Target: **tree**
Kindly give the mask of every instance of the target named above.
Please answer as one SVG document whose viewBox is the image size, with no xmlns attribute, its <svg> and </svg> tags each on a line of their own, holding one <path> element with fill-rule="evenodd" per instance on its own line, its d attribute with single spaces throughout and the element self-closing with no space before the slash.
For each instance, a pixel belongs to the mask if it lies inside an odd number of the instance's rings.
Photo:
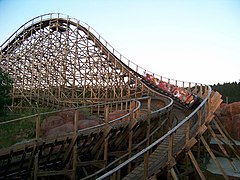
<svg viewBox="0 0 240 180">
<path fill-rule="evenodd" d="M 0 67 L 0 115 L 3 114 L 4 114 L 4 106 L 10 103 L 10 96 L 9 96 L 12 86 L 12 80 L 8 74 L 6 74 Z"/>
<path fill-rule="evenodd" d="M 213 90 L 218 91 L 221 95 L 222 93 L 222 98 L 225 103 L 227 98 L 228 99 L 228 103 L 230 103 L 240 101 L 240 81 L 239 83 L 235 82 L 231 82 L 233 83 L 227 83 L 214 85 L 212 86 Z"/>
</svg>

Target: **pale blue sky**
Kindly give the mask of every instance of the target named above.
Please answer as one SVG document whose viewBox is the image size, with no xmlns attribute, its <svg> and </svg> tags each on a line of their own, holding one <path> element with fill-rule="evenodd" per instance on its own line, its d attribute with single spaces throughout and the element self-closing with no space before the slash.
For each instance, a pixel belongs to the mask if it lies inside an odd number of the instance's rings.
<svg viewBox="0 0 240 180">
<path fill-rule="evenodd" d="M 199 1 L 187 0 L 118 0 L 54 0 L 0 0 L 0 45 L 16 30 L 27 21 L 39 15 L 51 12 L 67 14 L 71 17 L 84 21 L 92 27 L 116 49 L 126 57 L 137 64 L 157 74 L 174 79 L 208 84 L 238 81 L 240 80 L 240 0 L 203 0 Z"/>
</svg>

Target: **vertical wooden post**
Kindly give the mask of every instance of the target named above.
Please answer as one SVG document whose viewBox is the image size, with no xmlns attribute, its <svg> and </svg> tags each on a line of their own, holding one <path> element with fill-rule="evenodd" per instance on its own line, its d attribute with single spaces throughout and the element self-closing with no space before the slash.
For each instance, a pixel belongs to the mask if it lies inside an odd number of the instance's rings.
<svg viewBox="0 0 240 180">
<path fill-rule="evenodd" d="M 198 93 L 199 96 L 202 97 L 202 83 L 200 86 L 200 89 Z"/>
<path fill-rule="evenodd" d="M 169 137 L 168 152 L 168 162 L 172 162 L 171 161 L 173 157 L 172 156 L 173 142 L 173 132 Z M 171 171 L 169 170 L 168 172 L 167 179 L 172 179 L 170 178 L 171 176 Z M 169 167 L 170 169 L 172 168 L 170 167 Z"/>
<path fill-rule="evenodd" d="M 77 158 L 77 143 L 75 143 L 75 144 L 72 151 L 73 155 L 72 157 L 73 159 L 72 164 L 73 162 L 73 167 L 72 178 L 73 180 L 76 179 L 76 174 Z M 78 121 L 79 109 L 75 109 L 74 118 L 74 130 L 73 137 L 74 135 L 73 139 L 77 140 L 78 126 Z"/>
<path fill-rule="evenodd" d="M 135 93 L 135 98 L 137 98 L 137 94 L 138 82 L 138 77 L 136 75 L 135 80 L 135 90 L 134 95 Z M 138 72 L 138 65 L 136 65 L 136 72 Z"/>
<path fill-rule="evenodd" d="M 117 171 L 117 175 L 116 179 L 119 180 L 121 179 L 121 168 Z M 120 159 L 118 166 L 119 165 L 123 162 L 121 160 Z"/>
<path fill-rule="evenodd" d="M 73 170 L 71 179 L 74 180 L 76 179 L 76 175 L 77 165 L 77 146 L 76 144 L 73 148 L 73 163 L 72 161 L 73 165 Z"/>
<path fill-rule="evenodd" d="M 34 161 L 34 180 L 37 180 L 38 166 L 38 152 L 35 156 Z"/>
<path fill-rule="evenodd" d="M 146 136 L 147 140 L 146 147 L 149 146 L 150 142 L 149 136 L 150 134 L 150 126 L 151 110 L 151 97 L 149 97 L 148 100 L 148 112 L 147 125 L 147 129 Z M 148 175 L 148 163 L 149 155 L 149 151 L 147 151 L 144 155 L 144 179 L 147 179 Z"/>
<path fill-rule="evenodd" d="M 186 140 L 185 144 L 188 144 L 190 136 L 190 120 L 189 120 L 185 123 L 187 124 L 186 129 Z"/>
<path fill-rule="evenodd" d="M 40 115 L 38 112 L 36 119 L 36 140 L 39 141 L 40 133 Z"/>
<path fill-rule="evenodd" d="M 173 157 L 172 155 L 173 145 L 173 138 L 174 134 L 172 134 L 174 133 L 170 134 L 169 138 L 168 151 L 168 162 L 172 162 L 171 161 Z M 170 111 L 168 125 L 168 130 L 172 129 L 173 117 L 172 111 Z M 169 170 L 167 175 L 167 179 L 171 179 L 171 171 Z M 170 167 L 169 167 L 170 169 L 172 168 Z"/>
<path fill-rule="evenodd" d="M 109 119 L 109 105 L 106 105 L 105 108 L 105 124 L 106 122 L 105 129 L 106 127 L 105 134 L 107 131 L 108 127 L 109 123 L 108 125 Z M 108 156 L 108 138 L 107 136 L 104 140 L 104 160 L 106 160 L 107 162 Z"/>
<path fill-rule="evenodd" d="M 147 142 L 147 146 L 149 146 L 150 142 L 149 138 L 150 132 L 150 127 L 151 113 L 151 97 L 149 97 L 148 100 L 148 111 L 147 126 L 147 137 L 148 141 Z"/>
<path fill-rule="evenodd" d="M 79 109 L 75 109 L 74 118 L 74 137 L 78 136 L 77 135 L 78 129 L 78 119 Z"/>
<path fill-rule="evenodd" d="M 129 129 L 128 145 L 128 148 L 129 158 L 131 157 L 132 149 L 132 137 L 133 131 L 132 133 L 133 118 L 133 102 L 130 102 L 130 118 L 128 127 Z M 128 166 L 128 174 L 131 170 L 131 163 L 129 163 Z"/>
</svg>

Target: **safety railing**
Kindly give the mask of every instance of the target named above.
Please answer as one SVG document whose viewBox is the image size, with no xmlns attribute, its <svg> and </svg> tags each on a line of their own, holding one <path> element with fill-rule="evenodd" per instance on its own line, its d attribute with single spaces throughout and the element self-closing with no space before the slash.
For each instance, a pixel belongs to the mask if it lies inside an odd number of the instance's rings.
<svg viewBox="0 0 240 180">
<path fill-rule="evenodd" d="M 83 22 L 74 18 L 70 18 L 69 16 L 59 13 L 50 13 L 44 15 L 38 16 L 27 22 L 23 25 L 4 42 L 1 46 L 1 50 L 2 50 L 12 41 L 20 34 L 26 29 L 32 26 L 36 23 L 39 23 L 43 21 L 49 20 L 60 19 L 64 19 L 68 22 L 72 22 L 72 24 L 79 25 L 83 27 L 93 34 L 93 37 L 97 39 L 101 43 L 103 47 L 98 47 L 101 48 L 107 48 L 109 52 L 110 52 L 115 56 L 117 61 L 120 61 L 117 63 L 123 63 L 122 65 L 126 66 L 144 78 L 149 75 L 153 77 L 156 80 L 161 82 L 165 87 L 164 91 L 167 93 L 171 91 L 172 95 L 177 97 L 180 96 L 185 98 L 180 100 L 186 103 L 186 101 L 189 103 L 191 100 L 188 101 L 187 97 L 189 95 L 181 95 L 184 93 L 185 94 L 190 94 L 190 96 L 196 95 L 200 97 L 201 97 L 205 94 L 206 97 L 205 90 L 202 84 L 190 82 L 181 81 L 168 78 L 159 75 L 145 69 L 139 66 L 124 56 L 114 48 L 94 29 L 86 23 Z M 175 91 L 174 91 L 172 87 L 174 87 Z M 182 92 L 183 90 L 183 93 L 178 92 Z"/>
<path fill-rule="evenodd" d="M 3 133 L 1 137 L 3 144 L 1 148 L 9 146 L 13 144 L 22 142 L 22 143 L 30 141 L 41 138 L 44 138 L 42 130 L 40 130 L 44 119 L 48 117 L 55 116 L 64 116 L 65 120 L 64 122 L 60 122 L 62 126 L 64 123 L 68 123 L 70 122 L 72 126 L 75 126 L 77 122 L 74 121 L 74 114 L 78 113 L 83 114 L 86 119 L 88 119 L 87 115 L 91 117 L 94 116 L 95 120 L 98 121 L 98 124 L 93 124 L 90 126 L 78 130 L 78 133 L 84 133 L 82 132 L 92 131 L 103 128 L 106 124 L 113 125 L 119 123 L 119 122 L 127 124 L 130 117 L 131 116 L 135 117 L 139 116 L 139 111 L 141 107 L 140 101 L 150 97 L 144 97 L 137 99 L 123 100 L 104 102 L 97 102 L 91 103 L 87 105 L 75 108 L 68 108 L 60 110 L 56 110 L 47 112 L 40 112 L 30 115 L 7 121 L 0 122 L 0 127 Z M 124 111 L 125 113 L 119 117 L 112 119 L 105 123 L 106 117 L 106 112 L 110 113 L 115 111 Z M 170 108 L 174 102 L 169 98 L 168 104 L 164 107 L 152 112 L 154 114 L 165 110 Z M 54 135 L 58 136 L 62 136 L 69 135 L 73 133 L 73 129 L 69 132 L 59 132 L 59 134 L 55 133 Z M 55 124 L 55 126 L 48 127 L 48 129 L 54 128 L 61 125 Z M 8 141 L 8 139 L 12 139 L 14 141 Z M 108 110 L 105 109 L 108 105 Z M 52 122 L 54 124 L 54 118 Z M 56 123 L 59 123 L 56 119 Z M 27 113 L 32 113 L 31 111 Z"/>
<path fill-rule="evenodd" d="M 165 154 L 167 159 L 167 162 L 170 162 L 175 153 L 176 155 L 176 148 L 173 148 L 174 135 L 181 129 L 179 128 L 183 128 L 185 129 L 185 133 L 183 137 L 184 138 L 181 142 L 183 145 L 178 147 L 180 149 L 185 145 L 186 147 L 187 146 L 191 138 L 195 136 L 200 132 L 199 128 L 205 123 L 206 111 L 199 111 L 202 109 L 206 108 L 209 99 L 212 91 L 210 86 L 206 97 L 196 109 L 184 119 L 165 134 L 160 138 L 141 151 L 134 155 L 133 156 L 122 163 L 121 163 L 116 167 L 97 178 L 99 180 L 109 178 L 120 179 L 121 174 L 121 170 L 124 168 L 127 169 L 128 167 L 133 161 L 138 160 L 143 158 L 143 164 L 144 162 L 143 170 L 144 168 L 143 174 L 143 178 L 147 180 L 148 174 L 149 154 L 150 150 L 154 149 L 161 144 L 164 140 L 169 139 L 167 153 Z M 195 121 L 194 117 L 197 117 L 194 115 L 198 115 L 197 119 L 195 124 L 191 124 L 191 121 Z M 161 155 L 164 156 L 164 154 Z M 187 147 L 190 148 L 192 147 Z"/>
<path fill-rule="evenodd" d="M 170 84 L 185 88 L 189 88 L 198 86 L 202 86 L 201 85 L 200 83 L 187 82 L 173 79 L 162 76 L 154 73 L 138 65 L 127 58 L 118 51 L 107 41 L 94 29 L 86 23 L 75 18 L 71 18 L 67 15 L 66 15 L 59 13 L 49 13 L 39 16 L 38 16 L 30 20 L 24 24 L 13 33 L 0 47 L 0 50 L 2 50 L 16 37 L 22 32 L 26 29 L 32 26 L 33 24 L 38 23 L 44 20 L 49 20 L 58 18 L 59 19 L 66 19 L 67 21 L 71 21 L 75 24 L 79 24 L 85 28 L 89 31 L 101 42 L 103 46 L 107 48 L 117 59 L 121 61 L 130 68 L 134 71 L 142 75 L 150 74 L 159 79 Z"/>
<path fill-rule="evenodd" d="M 65 15 L 58 13 L 51 13 L 36 17 L 29 21 L 23 25 L 6 41 L 1 45 L 1 51 L 23 31 L 27 28 L 32 26 L 35 23 L 40 22 L 44 20 L 58 18 L 63 18 L 74 22 L 79 24 L 85 28 L 93 34 L 102 44 L 105 47 L 121 62 L 118 63 L 122 62 L 134 71 L 141 75 L 144 78 L 147 74 L 151 74 L 155 78 L 167 83 L 167 85 L 173 85 L 184 89 L 188 89 L 188 91 L 197 95 L 203 99 L 201 103 L 191 114 L 178 124 L 166 134 L 162 137 L 146 148 L 115 168 L 99 178 L 101 179 L 110 176 L 117 172 L 120 169 L 130 163 L 135 159 L 145 154 L 152 148 L 156 146 L 162 142 L 165 138 L 173 136 L 175 131 L 176 131 L 191 120 L 191 119 L 199 110 L 205 106 L 208 99 L 211 93 L 211 88 L 208 86 L 204 86 L 198 83 L 188 82 L 181 81 L 168 78 L 155 74 L 139 66 L 125 57 L 115 49 L 91 27 L 87 24 L 83 22 Z M 19 122 L 23 120 L 30 119 L 36 119 L 34 122 L 36 123 L 35 128 L 36 126 L 36 131 L 34 135 L 32 135 L 39 139 L 39 128 L 41 116 L 48 115 L 51 113 L 40 113 L 42 114 L 36 114 L 28 117 L 22 118 L 17 119 L 9 122 L 0 123 L 0 125 L 4 125 L 10 123 L 14 123 Z M 114 121 L 108 123 L 115 123 L 115 121 L 119 121 L 119 119 Z M 96 126 L 98 129 L 101 125 Z M 188 135 L 185 137 L 189 139 Z M 53 114 L 57 112 L 52 112 Z"/>
</svg>

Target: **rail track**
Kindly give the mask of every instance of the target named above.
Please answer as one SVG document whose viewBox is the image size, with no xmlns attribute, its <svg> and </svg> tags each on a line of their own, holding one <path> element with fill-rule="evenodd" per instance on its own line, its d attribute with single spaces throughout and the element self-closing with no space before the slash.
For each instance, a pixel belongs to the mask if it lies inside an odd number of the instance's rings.
<svg viewBox="0 0 240 180">
<path fill-rule="evenodd" d="M 219 92 L 213 92 L 209 86 L 200 84 L 175 80 L 157 75 L 139 66 L 126 58 L 116 50 L 92 28 L 85 23 L 65 15 L 51 13 L 34 18 L 23 25 L 1 46 L 0 57 L 0 66 L 13 80 L 13 87 L 11 93 L 12 105 L 8 107 L 10 111 L 19 112 L 27 109 L 37 113 L 10 121 L 0 123 L 2 129 L 17 125 L 22 122 L 33 123 L 34 137 L 28 139 L 24 143 L 20 137 L 17 144 L 0 149 L 0 179 L 38 179 L 42 178 L 91 179 L 148 179 L 153 177 L 160 178 L 166 177 L 176 179 L 189 176 L 193 173 L 201 179 L 206 179 L 203 166 L 211 156 L 225 179 L 229 178 L 214 154 L 209 143 L 211 137 L 216 140 L 223 156 L 230 160 L 236 157 L 239 161 L 240 154 L 228 133 L 223 129 L 220 122 L 214 117 L 214 113 L 222 101 Z M 53 116 L 57 113 L 66 111 L 74 113 L 71 120 L 73 127 L 71 132 L 64 132 L 58 136 L 44 137 L 40 131 L 43 118 Z M 191 104 L 177 97 L 169 90 L 161 88 L 153 82 L 146 79 L 146 74 L 151 74 L 153 78 L 165 83 L 166 87 L 179 88 L 198 99 Z M 100 123 L 97 125 L 81 129 L 78 128 L 79 121 L 79 112 L 87 108 L 91 115 L 97 117 Z M 109 114 L 124 110 L 125 114 L 110 120 Z M 50 107 L 56 110 L 48 112 L 37 112 L 44 107 Z M 224 146 L 220 141 L 221 137 L 225 139 Z M 12 137 L 17 137 L 20 132 L 16 132 Z"/>
</svg>

